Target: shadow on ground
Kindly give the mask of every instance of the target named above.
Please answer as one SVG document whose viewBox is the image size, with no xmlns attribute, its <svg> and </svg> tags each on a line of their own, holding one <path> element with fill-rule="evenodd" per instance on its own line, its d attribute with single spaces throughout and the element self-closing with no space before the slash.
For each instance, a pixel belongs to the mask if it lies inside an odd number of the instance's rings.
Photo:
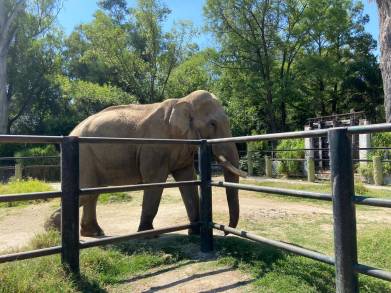
<svg viewBox="0 0 391 293">
<path fill-rule="evenodd" d="M 229 272 L 244 272 L 247 277 L 242 279 L 231 279 L 232 283 L 228 283 L 196 292 L 222 292 L 247 286 L 251 286 L 252 290 L 261 292 L 265 291 L 276 292 L 335 292 L 335 272 L 333 267 L 319 262 L 286 253 L 274 248 L 236 237 L 215 236 L 215 252 L 211 254 L 201 254 L 199 248 L 199 237 L 180 234 L 167 234 L 154 239 L 142 240 L 134 240 L 108 246 L 105 248 L 117 251 L 125 255 L 131 255 L 144 252 L 163 253 L 169 257 L 169 261 L 163 266 L 129 278 L 116 281 L 112 284 L 114 288 L 118 286 L 129 288 L 138 281 L 158 277 L 170 272 L 174 272 L 174 277 L 157 284 L 148 284 L 146 289 L 141 292 L 157 292 L 170 289 L 175 290 L 179 287 L 196 280 L 204 279 Z M 388 292 L 390 288 L 386 284 L 374 279 L 364 277 L 359 280 L 363 292 Z M 96 283 L 90 283 L 82 278 L 79 282 L 79 289 L 83 292 L 89 292 L 88 290 L 96 292 L 105 292 L 103 288 L 95 287 Z M 186 275 L 179 272 L 194 264 L 199 264 L 200 270 Z M 209 266 L 212 261 L 214 266 Z"/>
</svg>

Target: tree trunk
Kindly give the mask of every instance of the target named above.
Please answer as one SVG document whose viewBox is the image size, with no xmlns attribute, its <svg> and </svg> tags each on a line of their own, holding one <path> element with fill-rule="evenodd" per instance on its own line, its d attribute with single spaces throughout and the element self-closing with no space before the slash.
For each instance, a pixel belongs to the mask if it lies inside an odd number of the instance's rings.
<svg viewBox="0 0 391 293">
<path fill-rule="evenodd" d="M 8 113 L 9 105 L 7 95 L 7 54 L 0 54 L 0 134 L 5 134 L 7 133 L 8 125 Z"/>
<path fill-rule="evenodd" d="M 384 96 L 384 102 L 386 117 L 386 121 L 391 123 L 391 2 L 388 0 L 377 0 L 380 22 L 380 34 L 379 38 L 381 53 L 380 64 L 382 75 L 383 80 Z"/>
</svg>

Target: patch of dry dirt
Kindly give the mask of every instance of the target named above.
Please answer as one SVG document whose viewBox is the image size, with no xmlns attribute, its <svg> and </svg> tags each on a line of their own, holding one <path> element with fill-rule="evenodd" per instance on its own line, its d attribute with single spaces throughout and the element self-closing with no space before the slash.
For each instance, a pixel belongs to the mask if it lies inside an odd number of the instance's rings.
<svg viewBox="0 0 391 293">
<path fill-rule="evenodd" d="M 253 280 L 246 275 L 233 268 L 217 266 L 213 261 L 204 261 L 194 262 L 190 261 L 185 263 L 174 265 L 167 267 L 154 269 L 143 275 L 137 276 L 128 280 L 124 280 L 120 285 L 108 290 L 115 293 L 129 292 L 141 292 L 145 293 L 156 292 L 179 292 L 183 293 L 208 292 L 251 292 L 251 283 Z"/>
<path fill-rule="evenodd" d="M 0 218 L 0 251 L 8 250 L 12 248 L 17 248 L 26 245 L 31 238 L 37 233 L 44 232 L 43 223 L 55 208 L 53 207 L 53 203 L 44 203 L 40 204 L 36 204 L 25 207 L 9 208 L 9 212 Z M 309 217 L 319 215 L 332 215 L 331 206 L 322 205 L 318 207 L 315 203 L 295 202 L 278 200 L 274 198 L 260 198 L 254 196 L 254 192 L 246 191 L 240 191 L 240 200 L 241 218 L 260 221 L 264 218 L 269 220 L 278 219 L 295 216 L 300 217 Z M 105 232 L 107 236 L 113 236 L 127 234 L 137 231 L 141 210 L 141 199 L 124 203 L 100 204 L 97 209 L 98 221 Z M 182 202 L 173 202 L 169 201 L 161 205 L 154 222 L 155 228 L 163 227 L 187 222 L 186 212 Z M 391 221 L 391 211 L 387 209 L 375 208 L 365 211 L 360 211 L 357 216 L 359 222 L 378 222 Z M 216 213 L 224 215 L 223 224 L 228 222 L 228 209 L 224 189 L 215 187 L 213 190 L 213 209 Z M 163 192 L 163 197 L 169 195 L 170 198 L 180 198 L 180 194 L 178 189 L 168 189 Z M 86 237 L 82 237 L 82 242 L 90 239 Z"/>
</svg>

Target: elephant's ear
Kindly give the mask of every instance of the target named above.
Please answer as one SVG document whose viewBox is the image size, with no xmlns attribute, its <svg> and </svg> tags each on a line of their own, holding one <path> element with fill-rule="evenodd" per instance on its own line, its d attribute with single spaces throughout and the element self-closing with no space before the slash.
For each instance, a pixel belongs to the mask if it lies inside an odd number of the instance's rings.
<svg viewBox="0 0 391 293">
<path fill-rule="evenodd" d="M 191 104 L 186 101 L 181 101 L 179 102 L 173 106 L 170 116 L 169 120 L 169 124 L 173 130 L 173 134 L 177 137 L 186 137 L 188 132 L 191 128 L 192 112 L 192 108 Z"/>
</svg>

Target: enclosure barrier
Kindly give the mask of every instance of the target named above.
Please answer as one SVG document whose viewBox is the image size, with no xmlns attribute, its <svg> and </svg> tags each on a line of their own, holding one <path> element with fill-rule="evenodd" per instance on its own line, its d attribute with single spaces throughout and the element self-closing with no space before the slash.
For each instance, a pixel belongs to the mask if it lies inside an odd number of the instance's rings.
<svg viewBox="0 0 391 293">
<path fill-rule="evenodd" d="M 355 210 L 355 204 L 391 208 L 391 200 L 354 195 L 354 182 L 350 136 L 354 134 L 387 131 L 391 131 L 391 124 L 377 124 L 358 126 L 260 135 L 252 136 L 203 140 L 179 140 L 157 139 L 122 138 L 57 137 L 0 135 L 0 143 L 54 143 L 61 144 L 61 165 L 62 173 L 61 192 L 46 192 L 0 196 L 0 202 L 4 202 L 62 197 L 62 245 L 54 247 L 0 256 L 0 263 L 61 253 L 62 261 L 68 272 L 79 274 L 79 250 L 95 246 L 115 243 L 121 241 L 177 231 L 199 226 L 201 233 L 200 238 L 201 252 L 213 252 L 213 229 L 220 230 L 243 238 L 273 246 L 286 251 L 336 266 L 336 292 L 358 292 L 358 282 L 357 273 L 361 273 L 391 282 L 391 273 L 380 269 L 357 263 L 357 244 Z M 235 143 L 240 142 L 297 138 L 315 137 L 329 135 L 332 189 L 332 194 L 310 192 L 226 182 L 216 182 L 211 180 L 211 145 L 221 143 Z M 212 186 L 226 188 L 233 188 L 279 195 L 291 196 L 329 201 L 333 203 L 335 257 L 331 257 L 308 249 L 279 241 L 269 239 L 244 231 L 212 222 Z M 122 236 L 110 237 L 81 243 L 79 239 L 79 197 L 98 192 L 129 191 L 158 187 L 170 188 L 184 185 L 196 185 L 200 187 L 200 222 L 187 224 L 140 232 Z M 198 159 L 201 180 L 174 182 L 176 183 L 158 183 L 107 187 L 79 188 L 79 143 L 124 143 L 147 144 L 190 144 L 199 146 Z"/>
</svg>

